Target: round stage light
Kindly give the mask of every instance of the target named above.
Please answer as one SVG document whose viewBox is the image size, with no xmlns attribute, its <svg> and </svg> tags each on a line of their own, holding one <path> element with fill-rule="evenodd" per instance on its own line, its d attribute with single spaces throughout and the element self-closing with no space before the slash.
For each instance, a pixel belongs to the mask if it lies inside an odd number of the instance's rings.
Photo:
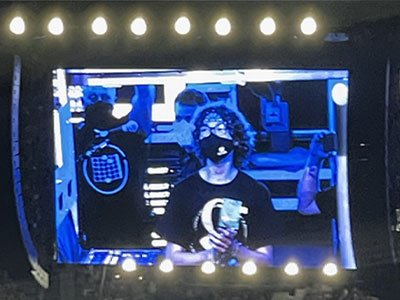
<svg viewBox="0 0 400 300">
<path fill-rule="evenodd" d="M 58 17 L 54 17 L 56 18 L 51 19 L 48 25 L 48 31 L 53 35 L 60 35 L 62 34 L 64 30 L 64 26 L 63 21 Z"/>
<path fill-rule="evenodd" d="M 247 261 L 243 264 L 242 268 L 242 272 L 246 275 L 251 276 L 255 274 L 256 274 L 257 270 L 257 265 L 253 262 L 255 261 Z"/>
<path fill-rule="evenodd" d="M 176 32 L 181 35 L 185 35 L 189 33 L 191 29 L 191 25 L 190 21 L 187 17 L 183 16 L 177 19 L 174 26 Z"/>
<path fill-rule="evenodd" d="M 147 30 L 147 26 L 146 21 L 141 17 L 137 17 L 139 18 L 135 18 L 132 22 L 130 28 L 133 34 L 138 35 L 136 36 L 141 36 L 145 34 Z"/>
<path fill-rule="evenodd" d="M 335 276 L 338 272 L 338 268 L 336 264 L 331 262 L 329 262 L 323 266 L 323 274 L 330 277 Z"/>
<path fill-rule="evenodd" d="M 107 32 L 108 28 L 108 26 L 106 20 L 102 17 L 97 17 L 92 23 L 91 27 L 93 32 L 97 35 L 103 35 Z"/>
<path fill-rule="evenodd" d="M 267 17 L 262 20 L 259 27 L 260 27 L 260 31 L 265 35 L 271 35 L 275 32 L 276 28 L 276 25 L 274 19 L 270 17 Z"/>
<path fill-rule="evenodd" d="M 231 30 L 231 26 L 230 21 L 226 18 L 220 18 L 215 24 L 215 30 L 217 34 L 221 36 L 225 36 L 229 34 Z"/>
<path fill-rule="evenodd" d="M 294 262 L 290 262 L 285 266 L 284 271 L 285 273 L 290 276 L 294 276 L 298 274 L 300 270 L 298 265 Z"/>
<path fill-rule="evenodd" d="M 348 101 L 348 87 L 346 84 L 342 83 L 336 83 L 333 87 L 331 92 L 333 101 L 338 105 L 341 106 L 346 105 Z"/>
<path fill-rule="evenodd" d="M 311 35 L 315 33 L 317 29 L 317 24 L 313 17 L 306 17 L 301 23 L 301 30 L 303 34 L 307 35 Z"/>
<path fill-rule="evenodd" d="M 9 28 L 12 33 L 18 35 L 20 35 L 24 33 L 26 28 L 25 27 L 25 23 L 22 17 L 18 16 L 13 18 L 9 25 Z"/>
<path fill-rule="evenodd" d="M 131 257 L 126 257 L 121 266 L 124 271 L 127 272 L 132 272 L 136 270 L 137 264 L 136 266 L 136 261 Z"/>
<path fill-rule="evenodd" d="M 201 266 L 201 271 L 206 274 L 211 274 L 215 272 L 216 270 L 215 264 L 211 261 L 205 261 Z"/>
<path fill-rule="evenodd" d="M 167 273 L 172 272 L 174 268 L 172 261 L 169 259 L 164 259 L 160 264 L 159 268 L 161 272 Z"/>
</svg>

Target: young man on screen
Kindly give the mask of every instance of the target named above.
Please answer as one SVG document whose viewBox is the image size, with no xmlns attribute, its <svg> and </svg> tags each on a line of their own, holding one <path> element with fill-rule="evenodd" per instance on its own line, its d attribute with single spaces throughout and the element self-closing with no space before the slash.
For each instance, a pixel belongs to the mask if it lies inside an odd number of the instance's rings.
<svg viewBox="0 0 400 300">
<path fill-rule="evenodd" d="M 239 170 L 247 155 L 251 150 L 253 143 L 248 124 L 242 114 L 235 109 L 231 109 L 223 104 L 215 104 L 206 106 L 197 112 L 192 121 L 194 128 L 194 143 L 198 156 L 204 161 L 204 165 L 201 169 L 177 184 L 171 194 L 166 213 L 158 225 L 158 231 L 168 242 L 166 249 L 166 257 L 172 260 L 175 265 L 196 265 L 210 260 L 224 265 L 229 264 L 232 259 L 241 262 L 251 259 L 257 263 L 268 265 L 272 264 L 272 249 L 270 245 L 271 237 L 277 233 L 278 224 L 271 202 L 271 196 L 268 188 Z"/>
</svg>

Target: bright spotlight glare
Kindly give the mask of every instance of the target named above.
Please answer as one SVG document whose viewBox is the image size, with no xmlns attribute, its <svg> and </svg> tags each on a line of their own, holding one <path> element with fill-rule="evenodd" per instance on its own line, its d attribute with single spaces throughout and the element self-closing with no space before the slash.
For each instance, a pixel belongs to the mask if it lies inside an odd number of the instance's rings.
<svg viewBox="0 0 400 300">
<path fill-rule="evenodd" d="M 136 270 L 136 262 L 132 257 L 128 257 L 123 261 L 122 265 L 122 269 L 126 272 L 132 272 Z"/>
<path fill-rule="evenodd" d="M 206 274 L 210 274 L 214 273 L 216 269 L 215 264 L 211 261 L 205 261 L 201 266 L 201 271 Z"/>
<path fill-rule="evenodd" d="M 131 111 L 133 107 L 131 103 L 115 103 L 113 107 L 112 114 L 115 118 L 120 119 L 128 115 Z"/>
<path fill-rule="evenodd" d="M 179 17 L 176 21 L 174 27 L 177 33 L 181 35 L 185 35 L 189 33 L 191 28 L 190 20 L 186 17 L 182 16 L 183 17 Z"/>
<path fill-rule="evenodd" d="M 221 36 L 225 36 L 229 34 L 231 30 L 231 26 L 230 21 L 226 18 L 221 18 L 216 22 L 215 26 L 215 30 L 217 34 Z"/>
<path fill-rule="evenodd" d="M 19 17 L 14 17 L 10 23 L 9 26 L 10 31 L 14 34 L 19 35 L 23 34 L 25 31 L 25 23 L 22 17 L 18 16 Z"/>
<path fill-rule="evenodd" d="M 274 19 L 270 17 L 266 17 L 268 18 L 264 18 L 260 24 L 260 31 L 265 35 L 271 35 L 275 32 L 276 28 L 276 25 Z"/>
<path fill-rule="evenodd" d="M 347 104 L 348 100 L 348 88 L 346 84 L 342 83 L 337 83 L 333 86 L 332 91 L 332 98 L 333 100 L 336 104 L 341 106 Z"/>
<path fill-rule="evenodd" d="M 311 17 L 308 17 L 304 19 L 301 24 L 301 31 L 306 35 L 311 35 L 316 32 L 317 28 L 317 25 L 315 19 Z"/>
<path fill-rule="evenodd" d="M 63 21 L 58 17 L 52 18 L 48 25 L 48 29 L 51 34 L 56 35 L 60 35 L 63 33 L 64 29 Z"/>
<path fill-rule="evenodd" d="M 139 17 L 132 21 L 130 28 L 132 32 L 133 33 L 138 36 L 141 36 L 145 34 L 147 30 L 147 26 L 146 22 L 143 18 Z"/>
<path fill-rule="evenodd" d="M 252 261 L 248 261 L 244 263 L 242 267 L 242 272 L 246 275 L 250 276 L 256 274 L 257 270 L 257 265 Z"/>
<path fill-rule="evenodd" d="M 106 20 L 102 17 L 97 17 L 93 22 L 91 28 L 92 26 L 92 31 L 97 35 L 103 35 L 107 32 L 108 28 L 108 26 Z"/>
<path fill-rule="evenodd" d="M 331 262 L 326 264 L 325 264 L 323 268 L 323 273 L 327 276 L 335 276 L 338 272 L 338 268 L 336 264 Z"/>
<path fill-rule="evenodd" d="M 159 268 L 162 272 L 167 273 L 172 272 L 174 268 L 172 261 L 169 259 L 164 259 L 160 264 Z"/>
<path fill-rule="evenodd" d="M 299 272 L 299 268 L 297 264 L 293 262 L 290 262 L 285 266 L 284 271 L 285 273 L 290 276 L 294 276 L 298 274 Z"/>
</svg>

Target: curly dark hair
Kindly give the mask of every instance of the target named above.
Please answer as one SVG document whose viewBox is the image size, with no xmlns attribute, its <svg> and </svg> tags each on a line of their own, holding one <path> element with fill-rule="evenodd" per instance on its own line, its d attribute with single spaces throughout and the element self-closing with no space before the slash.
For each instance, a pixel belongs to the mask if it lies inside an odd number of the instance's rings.
<svg viewBox="0 0 400 300">
<path fill-rule="evenodd" d="M 217 113 L 224 121 L 229 132 L 233 139 L 234 149 L 234 165 L 239 168 L 247 163 L 246 157 L 254 150 L 254 135 L 251 127 L 242 113 L 235 108 L 219 103 L 215 104 L 211 104 L 198 108 L 193 117 L 192 121 L 193 135 L 195 143 L 194 150 L 197 156 L 204 161 L 204 157 L 201 155 L 199 146 L 200 128 L 203 124 L 204 120 L 209 113 Z"/>
</svg>

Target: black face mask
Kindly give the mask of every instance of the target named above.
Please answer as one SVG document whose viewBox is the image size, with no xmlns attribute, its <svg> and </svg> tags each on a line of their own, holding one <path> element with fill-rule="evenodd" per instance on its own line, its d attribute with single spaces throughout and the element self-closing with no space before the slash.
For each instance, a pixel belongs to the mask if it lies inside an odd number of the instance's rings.
<svg viewBox="0 0 400 300">
<path fill-rule="evenodd" d="M 211 133 L 210 136 L 200 140 L 200 147 L 201 153 L 204 157 L 209 159 L 215 163 L 218 163 L 226 157 L 228 156 L 231 151 L 233 151 L 234 146 L 233 145 L 233 141 L 223 138 L 217 136 Z"/>
</svg>

